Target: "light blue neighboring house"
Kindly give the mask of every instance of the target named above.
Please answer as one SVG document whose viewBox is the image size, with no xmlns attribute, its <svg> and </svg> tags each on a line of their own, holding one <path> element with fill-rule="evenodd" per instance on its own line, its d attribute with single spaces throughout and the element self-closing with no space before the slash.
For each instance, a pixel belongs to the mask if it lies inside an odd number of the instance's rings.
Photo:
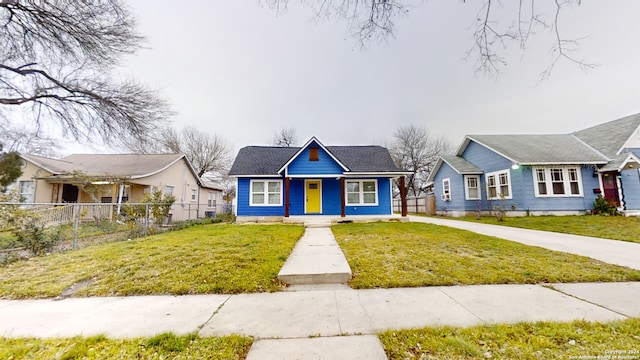
<svg viewBox="0 0 640 360">
<path fill-rule="evenodd" d="M 240 150 L 228 174 L 237 179 L 236 213 L 238 222 L 255 221 L 281 221 L 293 216 L 327 216 L 339 218 L 368 217 L 393 217 L 393 179 L 399 179 L 401 184 L 408 173 L 398 168 L 393 161 L 388 150 L 380 146 L 324 146 L 317 138 L 313 137 L 301 147 L 246 146 Z"/>
<path fill-rule="evenodd" d="M 640 113 L 569 134 L 537 135 L 467 135 L 455 154 L 440 157 L 429 177 L 436 199 L 437 214 L 462 216 L 480 211 L 485 213 L 500 205 L 515 215 L 523 215 L 529 213 L 533 215 L 559 215 L 582 214 L 592 211 L 595 198 L 600 195 L 617 204 L 620 210 L 627 215 L 640 215 Z"/>
</svg>

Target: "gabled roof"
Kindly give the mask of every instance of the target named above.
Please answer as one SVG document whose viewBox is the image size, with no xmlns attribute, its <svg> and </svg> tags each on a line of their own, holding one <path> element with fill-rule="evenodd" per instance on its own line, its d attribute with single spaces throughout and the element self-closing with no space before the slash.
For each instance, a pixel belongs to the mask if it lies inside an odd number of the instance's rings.
<svg viewBox="0 0 640 360">
<path fill-rule="evenodd" d="M 635 168 L 637 169 L 640 168 L 640 158 L 633 153 L 624 153 L 617 155 L 608 163 L 600 168 L 599 169 L 600 172 L 614 171 L 618 171 L 627 170 Z"/>
<path fill-rule="evenodd" d="M 27 154 L 21 154 L 22 158 L 47 171 L 57 178 L 64 178 L 70 176 L 76 171 L 80 171 L 88 176 L 97 177 L 113 177 L 134 179 L 148 177 L 161 172 L 182 159 L 186 162 L 187 166 L 201 186 L 217 189 L 216 187 L 211 187 L 204 185 L 203 181 L 201 180 L 184 154 L 76 154 L 70 155 L 61 159 L 54 159 Z"/>
<path fill-rule="evenodd" d="M 575 132 L 574 135 L 608 157 L 612 158 L 622 153 L 623 147 L 640 126 L 640 114 L 635 114 L 623 118 Z"/>
<path fill-rule="evenodd" d="M 457 151 L 457 155 L 461 157 L 471 140 L 487 148 L 513 162 L 522 165 L 561 164 L 605 164 L 610 160 L 575 136 L 568 134 L 563 135 L 471 135 L 467 136 Z"/>
<path fill-rule="evenodd" d="M 286 163 L 282 165 L 278 171 L 280 174 L 288 166 L 308 147 L 313 143 L 315 143 L 321 147 L 344 171 L 349 171 L 349 168 L 347 167 L 329 150 L 328 150 L 317 138 L 313 137 L 307 141 L 307 143 L 301 147 L 299 149 Z"/>
<path fill-rule="evenodd" d="M 472 163 L 465 159 L 460 156 L 454 155 L 442 155 L 437 161 L 427 180 L 428 182 L 432 182 L 434 179 L 436 174 L 443 163 L 448 164 L 453 170 L 462 175 L 476 175 L 483 174 L 483 170 L 478 167 Z"/>
<path fill-rule="evenodd" d="M 230 170 L 229 175 L 236 176 L 280 176 L 280 172 L 304 147 L 282 147 L 260 146 L 247 146 L 240 150 Z M 356 173 L 404 173 L 404 171 L 398 168 L 393 161 L 387 149 L 381 146 L 327 146 L 323 148 L 345 169 L 345 173 L 351 172 Z"/>
</svg>

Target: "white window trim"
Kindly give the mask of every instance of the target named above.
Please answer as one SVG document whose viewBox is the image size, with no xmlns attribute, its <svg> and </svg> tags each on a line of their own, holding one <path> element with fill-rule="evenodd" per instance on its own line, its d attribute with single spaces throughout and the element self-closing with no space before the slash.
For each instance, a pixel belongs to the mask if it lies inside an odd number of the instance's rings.
<svg viewBox="0 0 640 360">
<path fill-rule="evenodd" d="M 197 190 L 198 189 L 192 188 L 190 198 L 191 198 L 191 202 L 196 202 L 198 197 Z"/>
<path fill-rule="evenodd" d="M 504 169 L 506 170 L 501 170 L 485 174 L 485 184 L 487 195 L 487 200 L 513 199 L 512 183 L 510 175 L 510 169 Z M 501 174 L 507 174 L 508 188 L 509 195 L 502 197 L 502 194 L 500 190 L 501 186 L 499 180 Z M 496 196 L 491 198 L 489 188 L 489 183 L 488 178 L 495 175 L 496 183 Z"/>
<path fill-rule="evenodd" d="M 248 194 L 249 192 L 249 206 L 265 206 L 275 207 L 283 205 L 283 181 L 274 179 L 268 180 L 267 179 L 263 180 L 254 180 L 250 180 L 249 189 Z M 268 204 L 268 182 L 278 182 L 280 185 L 280 189 L 279 204 Z M 261 203 L 257 204 L 253 202 L 253 193 L 252 191 L 253 187 L 253 183 L 257 182 L 264 183 L 264 190 L 263 194 L 264 194 L 265 203 Z"/>
<path fill-rule="evenodd" d="M 481 190 L 480 185 L 481 187 L 480 176 L 478 175 L 466 175 L 463 177 L 465 189 L 465 199 L 468 200 L 481 200 L 482 196 L 481 194 Z M 477 190 L 478 192 L 477 197 L 471 197 L 469 194 L 468 178 L 475 178 L 477 183 Z"/>
<path fill-rule="evenodd" d="M 217 204 L 217 197 L 215 192 L 209 191 L 207 197 L 207 207 L 210 208 L 215 208 Z"/>
<path fill-rule="evenodd" d="M 24 200 L 24 203 L 34 203 L 35 199 L 35 192 L 36 182 L 33 180 L 27 180 L 25 181 L 19 181 L 18 186 L 19 184 L 18 189 L 20 198 Z M 23 191 L 27 188 L 26 184 L 27 184 L 31 185 L 28 187 L 31 191 L 32 192 L 27 192 Z"/>
<path fill-rule="evenodd" d="M 451 201 L 451 183 L 450 178 L 446 178 L 442 179 L 442 193 L 441 200 L 446 201 Z M 448 187 L 448 192 L 447 190 Z"/>
<path fill-rule="evenodd" d="M 543 167 L 537 166 L 539 167 L 532 167 L 533 185 L 534 187 L 535 197 L 547 198 L 550 197 L 584 197 L 584 192 L 580 166 L 547 166 Z M 553 188 L 551 174 L 551 169 L 562 169 L 563 182 L 565 194 L 553 194 Z M 537 172 L 538 168 L 544 170 L 545 174 L 545 181 L 547 190 L 547 194 L 540 194 L 538 185 Z M 579 193 L 577 194 L 572 194 L 570 184 L 569 169 L 573 169 L 576 170 Z"/>
<path fill-rule="evenodd" d="M 379 185 L 377 179 L 349 179 L 345 181 L 345 206 L 379 206 Z M 375 182 L 375 203 L 363 203 L 364 195 L 364 189 L 363 182 Z M 352 183 L 355 182 L 359 183 L 359 203 L 348 203 L 348 183 Z"/>
</svg>

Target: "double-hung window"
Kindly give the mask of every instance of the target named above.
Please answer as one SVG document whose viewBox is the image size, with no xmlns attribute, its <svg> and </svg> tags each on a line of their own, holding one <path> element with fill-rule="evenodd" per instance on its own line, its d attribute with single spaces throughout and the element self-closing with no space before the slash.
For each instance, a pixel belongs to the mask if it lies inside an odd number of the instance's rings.
<svg viewBox="0 0 640 360">
<path fill-rule="evenodd" d="M 377 180 L 346 180 L 346 201 L 347 205 L 378 205 Z"/>
<path fill-rule="evenodd" d="M 580 171 L 578 167 L 539 167 L 534 169 L 533 173 L 534 179 L 534 188 L 536 197 L 551 197 L 556 196 L 560 197 L 565 196 L 582 196 L 582 185 Z"/>
<path fill-rule="evenodd" d="M 20 197 L 24 203 L 33 203 L 34 201 L 35 181 L 21 181 L 19 183 L 19 187 Z"/>
<path fill-rule="evenodd" d="M 250 185 L 250 206 L 278 206 L 282 205 L 282 181 L 278 180 L 251 180 Z"/>
<path fill-rule="evenodd" d="M 486 175 L 486 179 L 488 199 L 494 200 L 495 199 L 512 199 L 511 191 L 510 170 L 502 170 L 497 172 L 487 173 Z"/>
<path fill-rule="evenodd" d="M 480 186 L 480 179 L 478 175 L 464 175 L 465 187 L 465 192 L 466 200 L 477 200 L 481 199 Z"/>
<path fill-rule="evenodd" d="M 451 199 L 451 189 L 450 178 L 446 178 L 442 180 L 443 191 L 441 199 L 444 201 L 450 201 Z"/>
<path fill-rule="evenodd" d="M 217 195 L 213 192 L 208 192 L 207 207 L 210 208 L 215 208 L 216 206 L 216 199 L 215 195 Z"/>
</svg>

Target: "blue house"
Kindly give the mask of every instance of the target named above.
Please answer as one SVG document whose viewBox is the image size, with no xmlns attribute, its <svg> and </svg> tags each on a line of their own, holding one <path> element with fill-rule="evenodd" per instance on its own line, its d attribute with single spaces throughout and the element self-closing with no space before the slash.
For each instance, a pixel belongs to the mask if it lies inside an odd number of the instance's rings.
<svg viewBox="0 0 640 360">
<path fill-rule="evenodd" d="M 393 216 L 392 197 L 394 179 L 399 179 L 401 190 L 404 194 L 404 177 L 407 173 L 396 166 L 386 148 L 379 146 L 325 146 L 313 136 L 303 147 L 282 147 L 248 146 L 240 150 L 229 173 L 237 179 L 236 213 L 238 221 L 280 221 L 291 216 L 310 216 L 327 215 L 344 218 L 348 217 L 371 216 Z"/>
<path fill-rule="evenodd" d="M 560 215 L 583 214 L 592 210 L 594 201 L 600 195 L 613 202 L 627 215 L 640 215 L 640 113 L 569 134 L 549 135 L 467 135 L 455 155 L 441 156 L 429 177 L 436 199 L 436 208 L 439 214 L 458 216 L 480 212 L 487 212 L 499 205 L 517 215 L 528 214 L 555 214 Z"/>
</svg>

